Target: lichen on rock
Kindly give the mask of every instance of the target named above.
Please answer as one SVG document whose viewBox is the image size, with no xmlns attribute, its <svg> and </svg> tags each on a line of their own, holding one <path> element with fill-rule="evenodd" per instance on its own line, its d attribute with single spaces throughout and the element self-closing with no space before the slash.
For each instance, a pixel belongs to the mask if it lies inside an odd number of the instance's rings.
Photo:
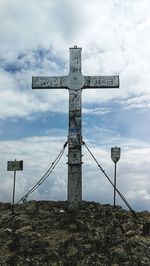
<svg viewBox="0 0 150 266">
<path fill-rule="evenodd" d="M 150 265 L 150 236 L 143 233 L 143 225 L 136 222 L 131 212 L 118 207 L 114 209 L 111 205 L 103 205 L 93 202 L 81 202 L 79 209 L 74 211 L 68 211 L 67 206 L 67 202 L 41 201 L 31 201 L 24 204 L 16 205 L 13 213 L 11 204 L 4 203 L 0 203 L 0 265 L 24 266 L 33 265 L 45 265 L 56 266 L 54 265 L 75 266 L 97 265 L 110 266 L 131 266 Z M 142 212 L 137 214 L 140 218 L 143 224 L 148 224 L 150 221 L 150 212 Z M 148 232 L 148 225 L 145 230 Z"/>
</svg>

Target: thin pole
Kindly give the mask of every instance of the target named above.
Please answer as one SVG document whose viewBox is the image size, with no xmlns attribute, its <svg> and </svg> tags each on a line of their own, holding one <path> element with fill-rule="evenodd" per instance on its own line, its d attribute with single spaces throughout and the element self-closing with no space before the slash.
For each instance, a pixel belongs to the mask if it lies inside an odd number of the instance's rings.
<svg viewBox="0 0 150 266">
<path fill-rule="evenodd" d="M 97 164 L 99 168 L 103 173 L 106 177 L 113 187 L 114 187 L 114 185 L 110 178 L 108 176 L 105 172 L 105 171 L 98 162 L 94 155 L 93 154 L 87 146 L 83 140 L 82 142 L 83 146 L 84 144 L 86 148 L 94 160 Z M 117 188 L 116 186 L 116 190 L 119 195 L 128 207 L 133 214 L 135 218 L 140 222 L 138 223 L 142 223 L 142 222 L 139 217 L 138 217 L 136 213 L 129 204 L 125 198 L 120 192 Z"/>
<path fill-rule="evenodd" d="M 16 176 L 16 171 L 14 171 L 14 178 L 13 191 L 13 202 L 12 203 L 14 207 L 15 195 L 15 190 Z"/>
<path fill-rule="evenodd" d="M 115 167 L 114 176 L 114 208 L 116 205 L 116 171 L 117 163 L 115 163 Z"/>
</svg>

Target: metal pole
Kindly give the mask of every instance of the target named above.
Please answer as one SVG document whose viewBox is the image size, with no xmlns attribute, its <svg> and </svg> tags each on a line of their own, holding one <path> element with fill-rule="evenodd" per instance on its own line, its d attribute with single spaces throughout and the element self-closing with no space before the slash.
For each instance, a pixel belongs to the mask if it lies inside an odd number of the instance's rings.
<svg viewBox="0 0 150 266">
<path fill-rule="evenodd" d="M 115 165 L 114 178 L 114 208 L 116 205 L 116 169 L 117 163 L 115 161 Z"/>
<path fill-rule="evenodd" d="M 70 49 L 70 72 L 68 80 L 69 86 L 69 125 L 68 148 L 68 209 L 75 209 L 79 207 L 79 202 L 82 201 L 82 147 L 81 143 L 82 139 L 82 123 L 81 96 L 82 94 L 81 85 L 83 81 L 83 77 L 81 71 L 81 50 L 83 49 L 75 47 Z M 74 81 L 78 81 L 77 83 Z"/>
<path fill-rule="evenodd" d="M 15 195 L 15 187 L 16 175 L 16 171 L 14 171 L 14 178 L 13 191 L 13 202 L 12 203 L 14 207 Z"/>
</svg>

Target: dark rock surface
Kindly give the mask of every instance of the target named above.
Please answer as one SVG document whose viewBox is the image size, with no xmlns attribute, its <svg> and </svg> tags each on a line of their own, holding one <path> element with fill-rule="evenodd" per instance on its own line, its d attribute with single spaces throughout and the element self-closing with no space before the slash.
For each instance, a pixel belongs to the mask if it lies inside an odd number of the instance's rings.
<svg viewBox="0 0 150 266">
<path fill-rule="evenodd" d="M 150 238 L 146 224 L 146 234 L 143 233 L 143 225 L 137 222 L 130 211 L 123 210 L 120 206 L 114 209 L 111 205 L 102 205 L 92 202 L 81 202 L 79 210 L 73 211 L 67 211 L 67 202 L 32 201 L 24 204 L 19 204 L 15 206 L 14 214 L 12 211 L 12 206 L 9 204 L 0 203 L 0 266 L 8 265 L 15 266 L 41 265 L 42 266 L 46 265 L 83 266 L 89 265 L 118 266 L 139 266 L 150 265 Z M 150 212 L 145 212 L 136 213 L 141 220 L 145 224 L 150 222 Z"/>
</svg>

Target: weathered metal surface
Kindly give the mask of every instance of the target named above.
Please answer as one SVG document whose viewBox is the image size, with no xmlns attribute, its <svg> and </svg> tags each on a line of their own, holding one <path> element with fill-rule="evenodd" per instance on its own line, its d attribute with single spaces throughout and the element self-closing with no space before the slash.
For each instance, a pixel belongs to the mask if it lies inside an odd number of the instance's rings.
<svg viewBox="0 0 150 266">
<path fill-rule="evenodd" d="M 82 178 L 81 180 L 82 172 L 82 167 L 81 169 L 80 164 L 69 164 L 68 167 L 69 180 L 68 185 L 68 196 L 69 208 L 73 208 L 73 209 L 78 207 L 79 203 L 82 199 Z M 80 189 L 80 194 L 79 191 L 79 187 Z"/>
<path fill-rule="evenodd" d="M 83 87 L 85 83 L 85 79 L 83 75 L 79 72 L 72 72 L 74 73 L 70 73 L 68 77 L 67 76 L 66 84 L 69 89 L 74 90 L 78 90 L 82 88 L 83 88 Z"/>
<path fill-rule="evenodd" d="M 68 147 L 68 197 L 69 207 L 72 208 L 78 207 L 79 202 L 82 200 L 82 164 L 81 160 L 82 156 L 82 147 L 81 143 L 82 139 L 81 124 L 81 90 L 73 91 L 75 90 L 70 90 L 69 105 L 69 126 Z"/>
<path fill-rule="evenodd" d="M 32 82 L 32 89 L 67 88 L 69 89 L 69 115 L 68 154 L 68 203 L 70 208 L 76 208 L 82 199 L 82 137 L 82 123 L 81 100 L 81 93 L 82 89 L 87 88 L 119 88 L 119 76 L 83 76 L 81 70 L 81 54 L 82 48 L 78 48 L 76 45 L 74 48 L 70 48 L 70 67 L 68 76 L 54 77 L 33 77 Z"/>
<path fill-rule="evenodd" d="M 116 146 L 114 147 L 112 147 L 111 150 L 111 158 L 114 163 L 117 163 L 119 161 L 121 152 L 121 148 L 120 148 Z"/>
<path fill-rule="evenodd" d="M 75 92 L 72 90 L 70 90 L 69 93 L 69 110 L 72 111 L 76 110 L 80 110 L 81 100 L 81 90 L 80 90 L 76 92 Z"/>
<path fill-rule="evenodd" d="M 72 134 L 76 133 L 76 134 L 80 133 L 81 120 L 81 116 L 77 116 L 77 112 L 76 111 L 74 112 L 70 112 L 70 133 L 74 133 Z"/>
<path fill-rule="evenodd" d="M 85 76 L 85 81 L 84 88 L 119 88 L 119 76 Z"/>
<path fill-rule="evenodd" d="M 71 166 L 71 164 L 75 165 L 73 164 L 81 164 L 81 161 L 80 150 L 76 148 L 77 149 L 73 148 L 75 149 L 72 149 L 72 151 L 68 159 L 68 162 Z"/>
<path fill-rule="evenodd" d="M 23 169 L 23 160 L 19 161 L 15 161 L 17 160 L 13 161 L 8 161 L 7 164 L 7 171 L 22 171 Z"/>
<path fill-rule="evenodd" d="M 81 72 L 81 54 L 82 48 L 78 48 L 77 46 L 74 46 L 74 48 L 70 48 L 70 69 L 69 74 L 75 72 Z"/>
<path fill-rule="evenodd" d="M 60 76 L 56 77 L 32 77 L 32 89 L 44 89 L 57 88 L 55 89 L 60 88 L 64 88 L 68 87 L 66 85 L 66 78 L 67 77 L 63 76 L 58 77 Z"/>
</svg>

